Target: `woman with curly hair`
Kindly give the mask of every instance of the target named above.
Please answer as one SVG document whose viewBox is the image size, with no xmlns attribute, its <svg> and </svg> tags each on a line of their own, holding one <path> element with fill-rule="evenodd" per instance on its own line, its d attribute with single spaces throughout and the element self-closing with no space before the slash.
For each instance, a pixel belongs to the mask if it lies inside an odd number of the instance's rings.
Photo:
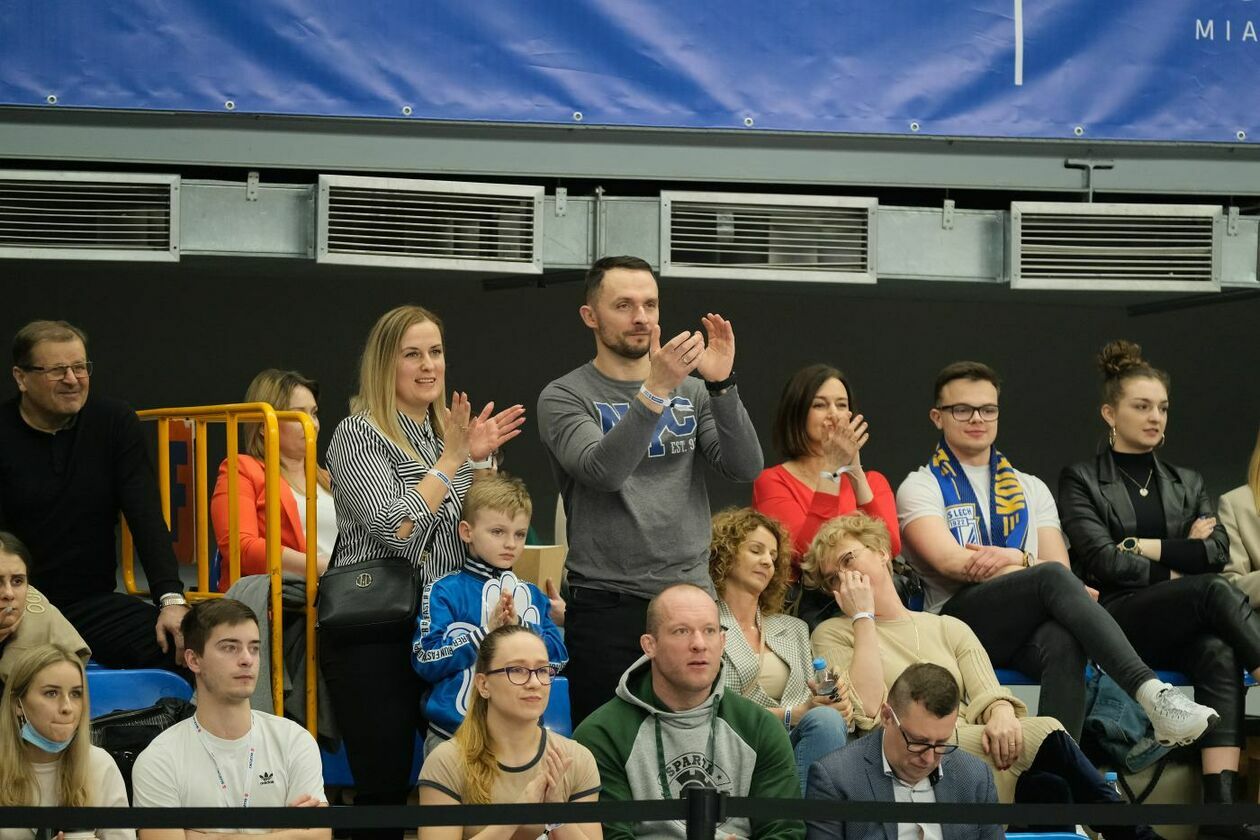
<svg viewBox="0 0 1260 840">
<path fill-rule="evenodd" d="M 792 546 L 790 535 L 778 521 L 750 508 L 724 510 L 714 517 L 708 570 L 717 592 L 720 621 L 726 635 L 722 673 L 727 686 L 763 706 L 784 723 L 793 746 L 803 791 L 810 764 L 846 743 L 850 710 L 846 686 L 838 683 L 834 692 L 817 693 L 808 628 L 804 621 L 783 613 L 791 566 Z"/>
</svg>

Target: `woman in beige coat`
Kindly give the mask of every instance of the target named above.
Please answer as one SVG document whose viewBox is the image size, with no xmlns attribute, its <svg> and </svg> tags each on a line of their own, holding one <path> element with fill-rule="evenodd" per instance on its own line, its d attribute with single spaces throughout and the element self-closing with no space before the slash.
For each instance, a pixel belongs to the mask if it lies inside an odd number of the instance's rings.
<svg viewBox="0 0 1260 840">
<path fill-rule="evenodd" d="M 1229 538 L 1230 548 L 1229 561 L 1222 574 L 1246 593 L 1254 609 L 1260 609 L 1260 433 L 1250 459 L 1247 483 L 1223 495 L 1219 501 L 1219 519 Z"/>
</svg>

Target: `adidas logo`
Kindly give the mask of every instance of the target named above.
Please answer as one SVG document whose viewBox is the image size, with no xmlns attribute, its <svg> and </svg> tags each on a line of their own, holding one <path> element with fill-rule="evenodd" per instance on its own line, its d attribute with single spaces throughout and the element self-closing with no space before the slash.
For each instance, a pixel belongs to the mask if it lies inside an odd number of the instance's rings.
<svg viewBox="0 0 1260 840">
<path fill-rule="evenodd" d="M 260 783 L 262 785 L 274 784 L 274 775 L 270 772 L 264 772 L 259 775 Z"/>
</svg>

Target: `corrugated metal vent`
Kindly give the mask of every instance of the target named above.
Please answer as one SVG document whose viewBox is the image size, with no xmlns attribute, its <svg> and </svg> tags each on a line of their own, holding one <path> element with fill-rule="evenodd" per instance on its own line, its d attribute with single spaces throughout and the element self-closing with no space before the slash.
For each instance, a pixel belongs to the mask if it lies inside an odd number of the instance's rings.
<svg viewBox="0 0 1260 840">
<path fill-rule="evenodd" d="M 792 195 L 737 194 L 665 191 L 661 192 L 661 271 L 663 275 L 703 277 L 865 283 L 875 283 L 875 220 L 878 202 L 875 198 Z"/>
<path fill-rule="evenodd" d="M 178 202 L 179 176 L 167 175 L 0 170 L 0 257 L 13 258 L 178 261 Z"/>
<path fill-rule="evenodd" d="M 1220 258 L 1223 217 L 1220 206 L 1143 204 L 1094 204 L 1043 202 L 1015 202 L 1011 204 L 1010 267 L 1011 288 L 1152 291 L 1217 291 L 1220 287 Z"/>
<path fill-rule="evenodd" d="M 317 261 L 324 262 L 439 269 L 527 273 L 541 273 L 543 187 L 428 180 L 321 175 L 317 239 Z"/>
</svg>

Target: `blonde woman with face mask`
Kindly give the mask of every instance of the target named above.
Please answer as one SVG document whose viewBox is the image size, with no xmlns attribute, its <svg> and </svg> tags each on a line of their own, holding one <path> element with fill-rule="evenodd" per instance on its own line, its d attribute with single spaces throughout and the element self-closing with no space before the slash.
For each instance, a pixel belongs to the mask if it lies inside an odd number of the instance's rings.
<svg viewBox="0 0 1260 840">
<path fill-rule="evenodd" d="M 22 806 L 125 807 L 129 805 L 122 776 L 110 754 L 90 743 L 87 688 L 83 666 L 75 652 L 53 645 L 41 645 L 24 652 L 13 667 L 0 702 L 0 807 Z M 103 840 L 136 840 L 133 829 L 76 829 L 62 829 L 66 837 L 97 837 Z M 32 840 L 32 829 L 0 828 L 0 840 Z"/>
</svg>

